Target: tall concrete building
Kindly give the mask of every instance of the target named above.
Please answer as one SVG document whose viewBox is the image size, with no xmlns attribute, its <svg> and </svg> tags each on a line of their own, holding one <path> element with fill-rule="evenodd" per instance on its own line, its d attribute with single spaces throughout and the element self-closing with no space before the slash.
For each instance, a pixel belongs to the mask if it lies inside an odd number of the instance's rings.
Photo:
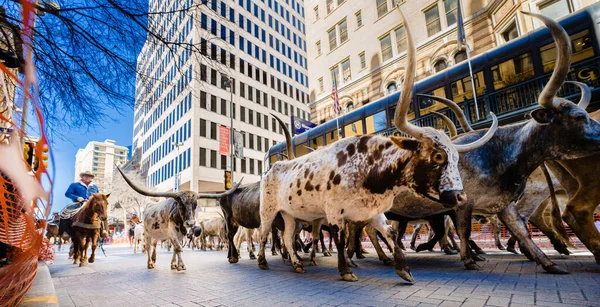
<svg viewBox="0 0 600 307">
<path fill-rule="evenodd" d="M 91 171 L 95 176 L 94 181 L 102 192 L 106 182 L 111 182 L 115 171 L 115 167 L 125 164 L 127 162 L 128 152 L 128 147 L 116 145 L 114 140 L 107 139 L 103 142 L 92 141 L 87 144 L 85 148 L 79 149 L 76 155 L 74 181 L 80 181 L 79 174 L 85 171 Z"/>
<path fill-rule="evenodd" d="M 156 14 L 150 14 L 149 28 L 167 41 L 179 43 L 166 45 L 150 35 L 138 57 L 138 70 L 134 127 L 133 150 L 141 149 L 141 170 L 147 177 L 147 184 L 158 191 L 171 191 L 177 185 L 179 189 L 201 192 L 224 190 L 224 170 L 231 168 L 230 157 L 220 153 L 220 141 L 227 139 L 227 133 L 220 133 L 221 129 L 230 126 L 230 101 L 233 94 L 234 129 L 243 133 L 243 159 L 234 159 L 234 182 L 244 176 L 244 183 L 256 182 L 265 168 L 264 157 L 269 147 L 284 140 L 282 131 L 270 114 L 274 113 L 288 123 L 291 115 L 309 119 L 308 86 L 303 2 L 295 0 L 176 1 L 150 0 L 149 10 Z M 234 80 L 232 94 L 225 81 L 230 77 Z M 181 12 L 176 14 L 158 13 L 159 12 Z"/>
<path fill-rule="evenodd" d="M 403 81 L 406 53 L 406 33 L 393 0 L 354 1 L 344 0 L 313 0 L 306 2 L 307 12 L 307 34 L 311 117 L 314 122 L 322 123 L 333 118 L 333 102 L 330 97 L 333 77 L 337 80 L 340 102 L 344 112 L 360 107 L 399 89 Z M 519 11 L 539 12 L 557 19 L 598 1 L 596 0 L 462 0 L 461 4 L 468 47 L 473 57 L 532 31 L 542 25 L 537 21 Z M 417 51 L 417 80 L 430 76 L 466 59 L 465 46 L 459 46 L 457 39 L 457 0 L 439 0 L 411 1 L 403 0 L 399 2 L 411 28 Z M 453 96 L 473 98 L 470 80 L 453 86 L 452 90 L 459 94 Z M 444 93 L 432 93 L 440 96 Z"/>
</svg>

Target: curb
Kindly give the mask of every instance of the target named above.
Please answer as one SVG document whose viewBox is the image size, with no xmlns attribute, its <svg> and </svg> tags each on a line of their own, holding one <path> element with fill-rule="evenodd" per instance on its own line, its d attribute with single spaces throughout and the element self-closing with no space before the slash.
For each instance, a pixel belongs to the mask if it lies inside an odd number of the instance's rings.
<svg viewBox="0 0 600 307">
<path fill-rule="evenodd" d="M 43 261 L 39 261 L 38 264 L 37 272 L 32 285 L 23 299 L 18 306 L 35 307 L 50 306 L 54 307 L 59 305 L 51 275 L 48 267 Z"/>
</svg>

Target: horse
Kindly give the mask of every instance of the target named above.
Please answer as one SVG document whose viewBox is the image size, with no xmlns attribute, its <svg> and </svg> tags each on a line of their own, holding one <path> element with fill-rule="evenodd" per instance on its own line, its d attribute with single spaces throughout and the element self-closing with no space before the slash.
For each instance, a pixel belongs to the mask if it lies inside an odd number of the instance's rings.
<svg viewBox="0 0 600 307">
<path fill-rule="evenodd" d="M 95 260 L 95 252 L 101 232 L 104 234 L 108 228 L 106 224 L 108 203 L 107 199 L 111 193 L 105 195 L 98 193 L 94 193 L 86 202 L 80 210 L 73 216 L 71 228 L 71 235 L 74 254 L 73 258 L 74 260 L 73 265 L 79 262 L 79 266 L 86 266 L 88 262 L 92 264 Z M 92 253 L 89 259 L 86 259 L 87 255 L 87 251 L 90 243 L 92 244 Z"/>
<path fill-rule="evenodd" d="M 66 232 L 61 234 L 59 230 L 60 229 L 58 224 L 51 223 L 47 225 L 47 227 L 46 238 L 49 240 L 53 238 L 55 243 L 57 242 L 58 244 L 58 250 L 60 251 L 63 244 L 66 244 L 69 238 L 69 236 Z"/>
</svg>

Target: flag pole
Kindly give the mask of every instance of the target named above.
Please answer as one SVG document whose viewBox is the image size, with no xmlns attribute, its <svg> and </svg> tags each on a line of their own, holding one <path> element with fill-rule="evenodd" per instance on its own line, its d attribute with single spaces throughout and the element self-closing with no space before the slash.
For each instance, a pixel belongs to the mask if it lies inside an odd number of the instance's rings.
<svg viewBox="0 0 600 307">
<path fill-rule="evenodd" d="M 337 87 L 336 75 L 334 75 L 334 84 L 335 96 L 333 97 L 334 103 L 334 111 L 336 118 L 336 122 L 338 135 L 338 139 L 342 138 L 342 135 L 340 130 L 339 121 L 339 113 L 341 113 L 341 107 L 339 107 L 339 99 Z"/>
<path fill-rule="evenodd" d="M 471 78 L 471 84 L 474 102 L 477 122 L 480 118 L 475 83 L 475 79 L 473 73 L 470 57 L 470 49 L 466 39 L 464 28 L 464 24 L 462 15 L 461 4 L 462 0 L 458 0 L 457 5 L 457 39 L 460 50 L 463 43 L 464 45 L 467 57 L 467 61 L 469 69 L 469 73 Z"/>
</svg>

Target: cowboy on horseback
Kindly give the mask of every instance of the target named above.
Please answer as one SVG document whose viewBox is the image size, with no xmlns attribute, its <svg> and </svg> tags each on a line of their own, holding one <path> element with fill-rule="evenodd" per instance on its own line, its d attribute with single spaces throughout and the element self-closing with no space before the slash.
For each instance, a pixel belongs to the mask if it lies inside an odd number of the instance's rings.
<svg viewBox="0 0 600 307">
<path fill-rule="evenodd" d="M 71 210 L 78 208 L 82 206 L 85 200 L 89 199 L 93 193 L 98 193 L 99 189 L 92 181 L 95 176 L 89 171 L 84 172 L 80 173 L 81 180 L 77 182 L 72 183 L 64 194 L 74 202 L 70 205 L 65 208 Z"/>
</svg>

